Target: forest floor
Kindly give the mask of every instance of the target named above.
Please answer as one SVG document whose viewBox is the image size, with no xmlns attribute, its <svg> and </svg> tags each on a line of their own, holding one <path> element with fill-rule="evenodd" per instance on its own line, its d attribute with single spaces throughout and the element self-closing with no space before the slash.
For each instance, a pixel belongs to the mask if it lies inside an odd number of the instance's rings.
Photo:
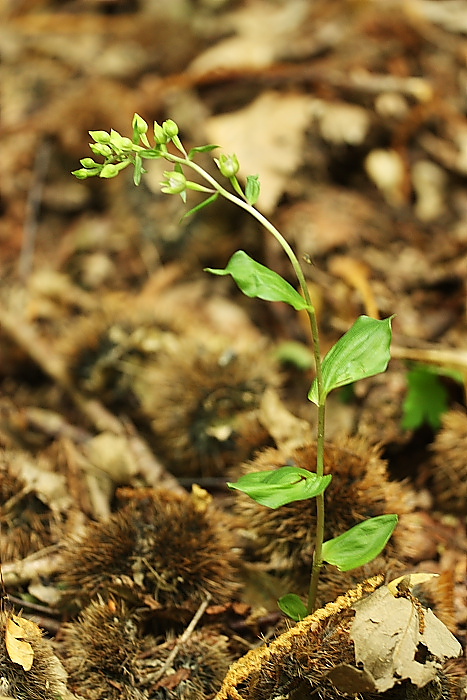
<svg viewBox="0 0 467 700">
<path fill-rule="evenodd" d="M 397 511 L 401 520 L 386 554 L 372 566 L 346 574 L 325 570 L 319 601 L 323 605 L 380 571 L 386 579 L 415 571 L 440 574 L 424 596 L 464 648 L 467 622 L 467 412 L 465 390 L 467 379 L 467 4 L 461 0 L 361 0 L 69 0 L 16 0 L 0 8 L 1 171 L 0 184 L 0 553 L 4 582 L 3 625 L 11 606 L 40 625 L 69 674 L 68 692 L 50 651 L 33 652 L 46 665 L 36 681 L 16 676 L 0 646 L 0 693 L 23 700 L 75 693 L 85 698 L 210 698 L 217 692 L 230 662 L 285 628 L 275 600 L 289 589 L 304 595 L 313 549 L 313 506 L 267 511 L 228 490 L 226 483 L 249 471 L 302 462 L 313 469 L 316 412 L 306 397 L 313 378 L 305 319 L 285 305 L 244 298 L 229 278 L 209 276 L 204 267 L 222 268 L 239 248 L 295 283 L 289 264 L 274 240 L 248 214 L 221 200 L 186 219 L 182 200 L 159 192 L 166 165 L 152 160 L 138 188 L 127 170 L 117 178 L 79 181 L 70 174 L 89 153 L 89 130 L 112 128 L 128 136 L 135 111 L 150 123 L 174 118 L 187 148 L 212 143 L 239 157 L 241 181 L 250 173 L 260 175 L 259 209 L 285 235 L 303 263 L 320 324 L 323 355 L 362 313 L 381 319 L 394 314 L 392 356 L 387 372 L 331 394 L 327 411 L 327 469 L 336 475 L 327 497 L 328 535 L 334 536 L 367 517 Z M 214 175 L 217 170 L 208 153 L 200 160 Z"/>
</svg>

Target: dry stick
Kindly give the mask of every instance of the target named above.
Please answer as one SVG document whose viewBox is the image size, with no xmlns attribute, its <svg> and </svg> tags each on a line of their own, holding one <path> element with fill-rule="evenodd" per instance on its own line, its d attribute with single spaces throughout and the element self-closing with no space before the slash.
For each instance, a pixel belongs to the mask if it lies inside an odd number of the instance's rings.
<svg viewBox="0 0 467 700">
<path fill-rule="evenodd" d="M 210 593 L 207 593 L 204 601 L 200 605 L 197 611 L 183 633 L 178 640 L 161 668 L 156 675 L 154 680 L 157 682 L 163 677 L 167 670 L 171 667 L 183 644 L 187 642 L 205 611 L 212 597 Z"/>
<path fill-rule="evenodd" d="M 38 220 L 41 203 L 44 184 L 49 165 L 50 159 L 51 145 L 49 141 L 44 141 L 38 148 L 34 165 L 33 178 L 33 182 L 28 194 L 26 208 L 26 213 L 23 232 L 23 241 L 19 259 L 19 275 L 24 281 L 30 275 L 32 268 L 38 225 Z"/>
<path fill-rule="evenodd" d="M 20 561 L 10 562 L 2 565 L 4 582 L 6 587 L 14 587 L 30 581 L 35 578 L 42 577 L 49 577 L 55 573 L 60 569 L 62 562 L 62 556 L 56 552 L 59 550 L 57 545 L 51 545 L 27 557 Z"/>
<path fill-rule="evenodd" d="M 152 452 L 145 441 L 141 438 L 132 422 L 124 415 L 122 422 L 127 437 L 129 450 L 134 458 L 139 471 L 150 486 L 155 487 L 162 486 L 176 492 L 185 493 L 185 489 L 180 484 L 177 478 L 167 471 L 161 463 Z"/>
</svg>

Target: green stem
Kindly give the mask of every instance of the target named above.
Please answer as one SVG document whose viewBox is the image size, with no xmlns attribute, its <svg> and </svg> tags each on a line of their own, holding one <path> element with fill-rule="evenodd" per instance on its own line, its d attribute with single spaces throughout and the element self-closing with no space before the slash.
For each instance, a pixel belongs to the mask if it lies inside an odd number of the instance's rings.
<svg viewBox="0 0 467 700">
<path fill-rule="evenodd" d="M 301 266 L 292 248 L 276 227 L 252 205 L 243 199 L 227 190 L 214 178 L 200 166 L 187 158 L 181 158 L 168 152 L 164 156 L 167 160 L 187 166 L 196 172 L 226 199 L 245 210 L 259 222 L 266 230 L 270 232 L 279 243 L 291 262 L 300 286 L 302 294 L 308 306 L 307 312 L 310 325 L 312 340 L 312 347 L 314 356 L 319 399 L 318 414 L 316 474 L 322 477 L 324 473 L 325 408 L 325 401 L 323 397 L 323 386 L 322 365 L 318 325 L 315 311 Z M 315 544 L 307 607 L 309 614 L 315 609 L 317 589 L 320 572 L 323 564 L 322 555 L 322 548 L 324 537 L 324 522 L 325 516 L 324 495 L 322 494 L 316 498 L 316 523 Z"/>
</svg>

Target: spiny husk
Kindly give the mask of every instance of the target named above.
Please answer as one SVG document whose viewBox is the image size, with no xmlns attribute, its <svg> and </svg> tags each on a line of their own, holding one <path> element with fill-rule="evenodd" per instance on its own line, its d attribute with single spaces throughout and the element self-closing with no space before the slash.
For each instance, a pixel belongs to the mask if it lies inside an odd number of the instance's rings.
<svg viewBox="0 0 467 700">
<path fill-rule="evenodd" d="M 173 473 L 184 476 L 215 475 L 225 474 L 226 468 L 250 457 L 254 450 L 267 444 L 268 435 L 256 416 L 265 388 L 279 385 L 279 377 L 276 364 L 269 356 L 266 348 L 261 346 L 236 354 L 224 340 L 212 339 L 202 344 L 191 339 L 181 341 L 173 353 L 165 355 L 136 382 L 135 391 L 156 435 L 156 450 Z"/>
<path fill-rule="evenodd" d="M 65 601 L 76 601 L 81 607 L 98 594 L 105 597 L 113 593 L 141 602 L 148 597 L 156 607 L 186 606 L 190 609 L 195 608 L 210 594 L 214 603 L 230 601 L 239 588 L 234 579 L 239 553 L 235 550 L 230 525 L 225 522 L 225 516 L 211 504 L 204 510 L 188 495 L 181 495 L 162 489 L 147 492 L 146 497 L 129 503 L 105 522 L 89 524 L 82 537 L 72 541 L 65 548 L 61 581 L 66 586 Z"/>
<path fill-rule="evenodd" d="M 411 512 L 413 496 L 407 485 L 389 480 L 386 463 L 380 458 L 378 447 L 368 445 L 362 438 L 347 438 L 341 445 L 327 444 L 325 451 L 325 473 L 333 473 L 333 478 L 325 493 L 326 519 L 325 540 L 330 539 L 344 532 L 362 520 L 382 514 Z M 313 554 L 316 517 L 315 507 L 308 501 L 297 501 L 274 511 L 259 504 L 240 492 L 235 504 L 236 511 L 243 519 L 248 553 L 251 559 L 265 563 L 269 570 L 282 574 L 289 574 L 298 585 L 308 579 Z M 243 465 L 240 470 L 241 474 L 277 468 L 286 465 L 293 465 L 316 471 L 316 443 L 308 443 L 292 451 L 268 449 L 260 453 L 255 460 Z"/>
<path fill-rule="evenodd" d="M 1 556 L 4 563 L 22 559 L 55 541 L 57 535 L 54 516 L 50 510 L 25 483 L 24 480 L 14 474 L 10 467 L 15 455 L 12 451 L 1 451 L 0 456 L 0 520 Z"/>
<path fill-rule="evenodd" d="M 459 410 L 448 411 L 443 417 L 441 428 L 437 435 L 432 447 L 433 451 L 433 458 L 430 470 L 431 483 L 436 505 L 442 510 L 449 513 L 454 513 L 464 516 L 467 511 L 467 461 L 466 457 L 467 445 L 467 414 Z"/>
<path fill-rule="evenodd" d="M 12 615 L 12 611 L 0 610 L 0 692 L 4 695 L 9 696 L 16 700 L 55 700 L 60 697 L 64 700 L 76 700 L 72 694 L 67 688 L 67 676 L 66 672 L 53 650 L 51 643 L 43 637 L 40 628 L 29 621 L 24 630 L 24 635 L 20 641 L 31 646 L 33 654 L 33 661 L 30 670 L 25 670 L 21 664 L 12 661 L 6 647 L 7 624 Z"/>
<path fill-rule="evenodd" d="M 69 676 L 69 686 L 76 693 L 87 700 L 98 700 L 105 697 L 109 700 L 139 700 L 145 697 L 137 687 L 137 671 L 135 665 L 136 657 L 141 645 L 137 637 L 137 620 L 131 616 L 123 603 L 110 600 L 94 600 L 82 612 L 77 621 L 64 624 L 60 632 L 60 642 L 56 647 Z"/>
<path fill-rule="evenodd" d="M 229 652 L 227 638 L 207 629 L 193 633 L 185 642 L 176 638 L 152 647 L 149 638 L 145 643 L 146 649 L 140 660 L 141 683 L 150 697 L 156 700 L 210 700 L 220 688 L 223 680 L 233 659 Z M 176 656 L 165 669 L 168 658 L 176 650 Z"/>
</svg>

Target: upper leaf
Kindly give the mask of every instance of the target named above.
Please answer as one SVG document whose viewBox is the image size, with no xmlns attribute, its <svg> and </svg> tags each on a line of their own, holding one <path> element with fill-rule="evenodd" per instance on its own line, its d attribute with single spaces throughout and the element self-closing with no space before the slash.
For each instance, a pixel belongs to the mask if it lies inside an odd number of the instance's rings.
<svg viewBox="0 0 467 700">
<path fill-rule="evenodd" d="M 392 317 L 382 320 L 378 320 L 365 316 L 360 316 L 351 327 L 328 352 L 323 361 L 322 369 L 323 379 L 323 395 L 319 397 L 317 380 L 315 379 L 308 395 L 309 399 L 317 405 L 322 404 L 330 391 L 336 388 L 385 371 L 390 359 L 390 345 L 392 337 L 391 325 Z"/>
<path fill-rule="evenodd" d="M 275 470 L 255 472 L 240 477 L 236 483 L 228 483 L 229 488 L 244 492 L 257 502 L 274 509 L 286 504 L 311 498 L 323 493 L 332 479 L 331 475 L 320 477 L 315 473 L 302 468 L 291 466 L 285 466 Z"/>
<path fill-rule="evenodd" d="M 384 549 L 398 522 L 398 516 L 394 514 L 386 514 L 372 518 L 362 522 L 340 535 L 323 543 L 322 552 L 323 560 L 338 567 L 342 571 L 347 571 L 356 568 L 372 561 Z"/>
<path fill-rule="evenodd" d="M 280 275 L 254 260 L 245 252 L 240 250 L 233 254 L 225 269 L 219 269 L 205 268 L 205 271 L 218 275 L 231 275 L 243 293 L 247 296 L 253 298 L 258 298 L 269 301 L 280 301 L 288 303 L 297 310 L 309 308 L 304 298 L 284 279 Z"/>
</svg>

